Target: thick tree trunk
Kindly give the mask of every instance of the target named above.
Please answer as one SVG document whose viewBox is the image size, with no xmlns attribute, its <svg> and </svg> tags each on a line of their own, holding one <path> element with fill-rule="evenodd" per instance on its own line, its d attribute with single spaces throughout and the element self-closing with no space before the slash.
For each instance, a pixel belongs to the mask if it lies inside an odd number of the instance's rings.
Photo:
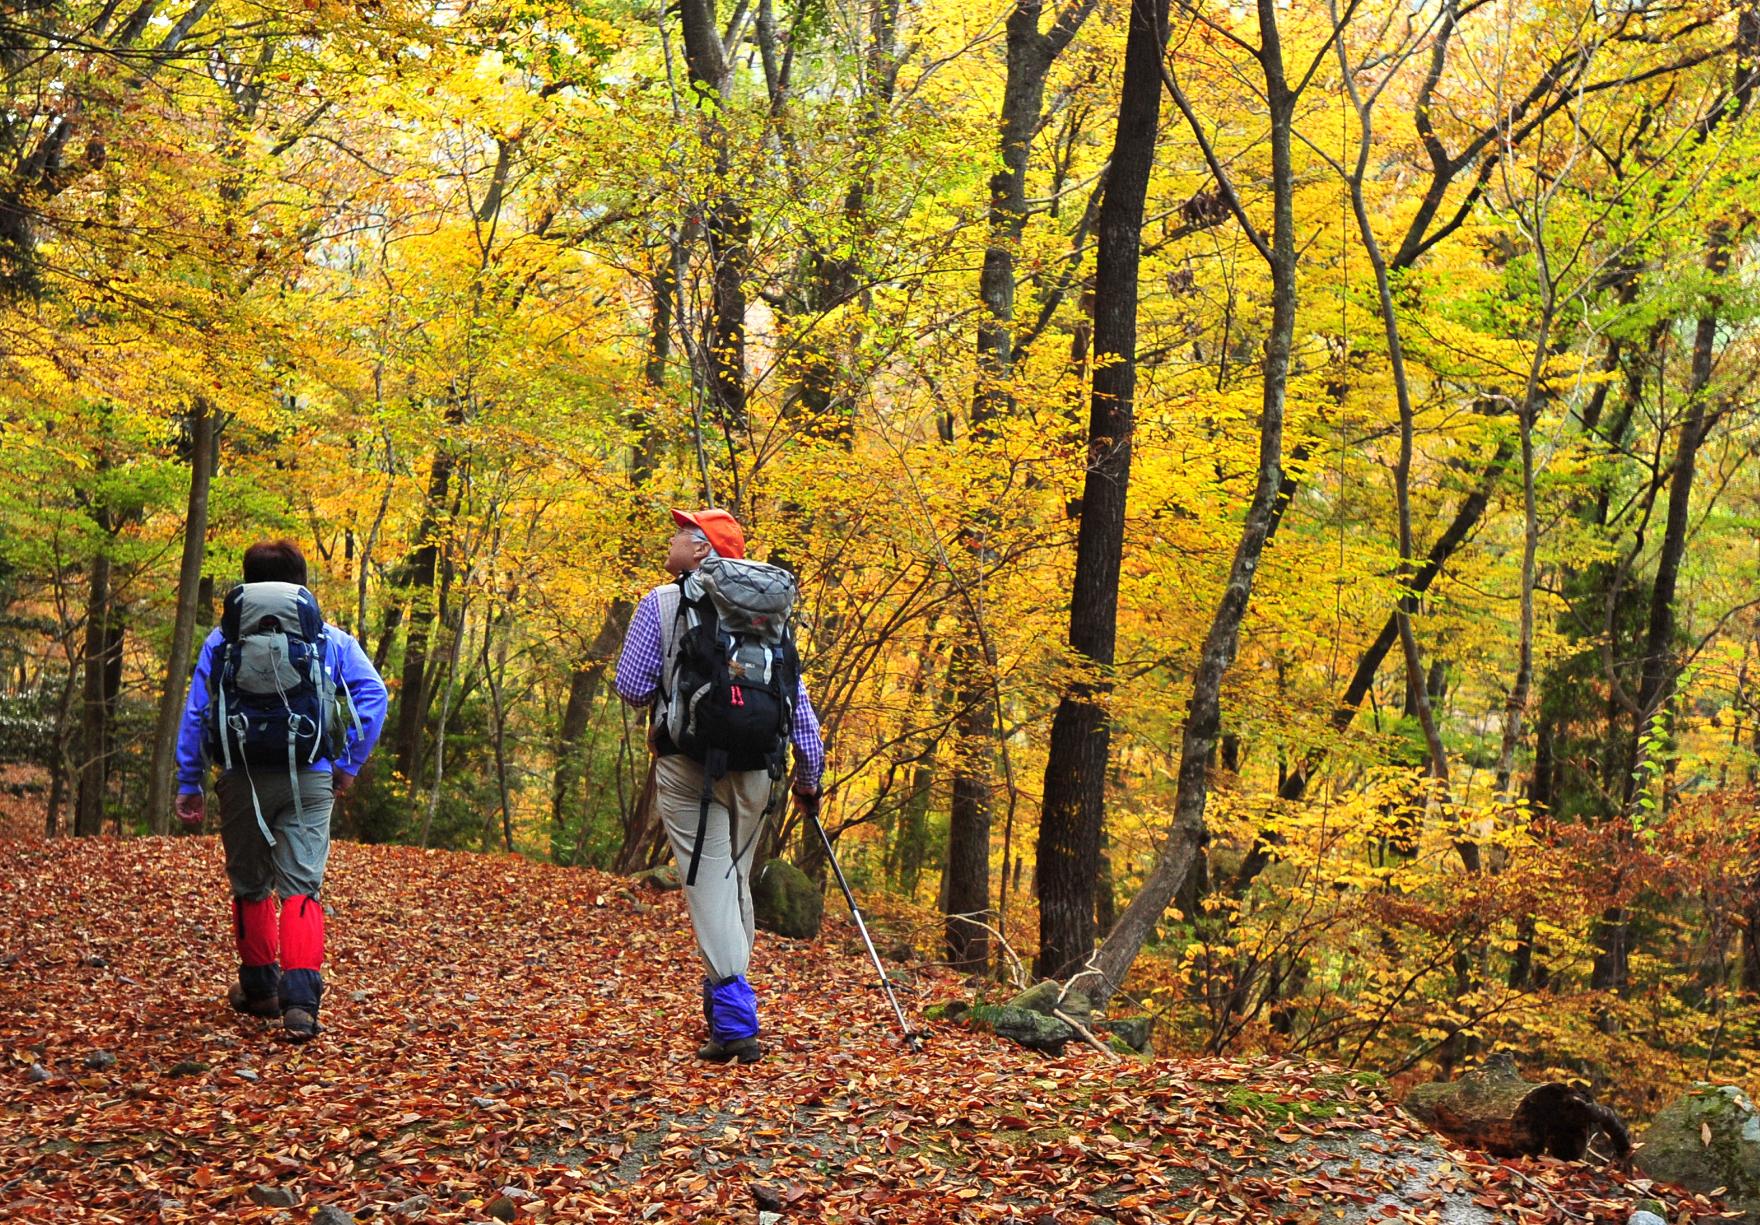
<svg viewBox="0 0 1760 1225">
<path fill-rule="evenodd" d="M 1069 640 L 1072 651 L 1093 674 L 1069 687 L 1060 700 L 1051 728 L 1035 874 L 1040 907 L 1040 948 L 1035 967 L 1040 976 L 1061 977 L 1085 964 L 1095 946 L 1095 901 L 1111 724 L 1106 707 L 1116 646 L 1118 593 L 1134 427 L 1138 285 L 1142 222 L 1157 140 L 1162 88 L 1160 63 L 1168 33 L 1168 0 L 1135 0 L 1131 6 L 1116 135 L 1098 221 L 1093 341 L 1094 363 L 1086 475 L 1072 589 Z"/>
<path fill-rule="evenodd" d="M 173 632 L 156 724 L 148 783 L 147 814 L 154 832 L 162 835 L 170 832 L 175 748 L 191 672 L 191 656 L 199 613 L 211 478 L 214 470 L 216 425 L 212 408 L 205 399 L 198 398 L 192 408 L 191 488 L 188 499 Z"/>
<path fill-rule="evenodd" d="M 1286 80 L 1274 0 L 1257 0 L 1262 45 L 1258 56 L 1265 76 L 1271 154 L 1274 227 L 1266 253 L 1272 277 L 1272 314 L 1263 357 L 1259 456 L 1256 486 L 1224 590 L 1201 649 L 1183 732 L 1173 821 L 1145 883 L 1103 942 L 1096 959 L 1096 973 L 1081 984 L 1099 1006 L 1122 986 L 1128 969 L 1185 879 L 1208 834 L 1203 817 L 1208 795 L 1208 762 L 1219 731 L 1222 683 L 1237 651 L 1239 628 L 1246 613 L 1263 548 L 1274 519 L 1283 482 L 1282 459 L 1285 402 L 1296 316 L 1296 248 L 1293 213 L 1292 125 L 1296 98 Z"/>
</svg>

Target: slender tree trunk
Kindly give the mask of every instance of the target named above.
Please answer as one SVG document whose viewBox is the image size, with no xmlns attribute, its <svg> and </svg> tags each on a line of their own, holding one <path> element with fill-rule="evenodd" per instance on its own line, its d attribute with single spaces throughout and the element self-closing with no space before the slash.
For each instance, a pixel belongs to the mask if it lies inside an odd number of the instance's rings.
<svg viewBox="0 0 1760 1225">
<path fill-rule="evenodd" d="M 1420 598 L 1482 519 L 1512 457 L 1514 448 L 1502 442 L 1487 462 L 1476 488 L 1466 497 L 1412 579 L 1411 591 Z M 1373 686 L 1378 671 L 1398 638 L 1398 612 L 1389 615 L 1378 633 L 1360 655 L 1351 677 L 1329 720 L 1334 733 L 1341 733 L 1351 724 Z M 1310 780 L 1327 757 L 1326 746 L 1315 746 L 1283 777 L 1278 790 L 1280 800 L 1293 803 L 1304 797 Z M 1261 835 L 1249 850 L 1229 887 L 1239 897 L 1269 862 L 1274 844 L 1270 837 Z"/>
<path fill-rule="evenodd" d="M 1424 665 L 1410 620 L 1419 603 L 1412 592 L 1414 557 L 1411 505 L 1411 476 L 1414 448 L 1414 412 L 1401 334 L 1388 265 L 1370 219 L 1362 187 L 1372 146 L 1372 108 L 1360 96 L 1342 37 L 1336 45 L 1345 89 L 1358 115 L 1360 135 L 1356 163 L 1347 177 L 1353 214 L 1374 275 L 1399 417 L 1399 449 L 1394 475 L 1399 560 L 1398 577 L 1402 591 L 1393 614 L 1405 659 L 1408 697 L 1426 740 L 1429 773 L 1441 800 L 1448 799 L 1449 777 L 1447 757 L 1429 698 Z M 1468 871 L 1477 872 L 1480 866 L 1478 846 L 1463 839 L 1455 844 Z M 1333 21 L 1337 25 L 1337 4 L 1332 5 Z"/>
<path fill-rule="evenodd" d="M 987 656 L 976 628 L 962 632 L 954 648 L 952 670 L 959 705 L 955 719 L 955 750 L 943 895 L 946 955 L 951 966 L 976 973 L 987 968 L 990 952 L 990 838 L 992 821 L 994 728 L 993 663 Z"/>
<path fill-rule="evenodd" d="M 1096 959 L 1097 973 L 1083 985 L 1100 1005 L 1122 986 L 1128 969 L 1188 873 L 1207 835 L 1204 816 L 1208 792 L 1207 765 L 1219 730 L 1222 683 L 1237 651 L 1239 628 L 1246 613 L 1263 548 L 1273 521 L 1283 481 L 1282 458 L 1285 401 L 1297 308 L 1297 260 L 1293 213 L 1292 125 L 1296 98 L 1286 80 L 1275 0 L 1257 0 L 1262 45 L 1258 56 L 1265 78 L 1271 155 L 1274 227 L 1267 253 L 1272 277 L 1272 316 L 1262 363 L 1262 400 L 1257 483 L 1223 593 L 1202 646 L 1183 732 L 1173 821 L 1146 881 L 1102 944 Z"/>
<path fill-rule="evenodd" d="M 1040 947 L 1035 969 L 1041 976 L 1061 978 L 1086 963 L 1095 941 L 1095 901 L 1110 741 L 1110 718 L 1106 707 L 1116 646 L 1118 594 L 1134 426 L 1138 285 L 1142 223 L 1157 139 L 1162 88 L 1160 63 L 1168 33 L 1168 0 L 1134 0 L 1130 13 L 1116 135 L 1098 221 L 1093 347 L 1095 355 L 1088 446 L 1088 462 L 1072 587 L 1069 640 L 1073 654 L 1093 673 L 1067 688 L 1053 717 L 1034 875 L 1040 906 Z"/>
<path fill-rule="evenodd" d="M 974 397 L 974 421 L 1007 413 L 1013 409 L 1014 325 L 1017 256 L 1028 213 L 1026 190 L 1032 140 L 1040 127 L 1045 85 L 1049 70 L 1091 12 L 1094 0 L 1074 0 L 1048 32 L 1040 32 L 1044 0 L 1016 0 L 1006 24 L 1006 73 L 999 117 L 1000 164 L 989 181 L 988 238 L 980 278 L 980 297 L 984 307 L 977 334 L 979 380 Z"/>
<path fill-rule="evenodd" d="M 170 831 L 174 754 L 189 681 L 193 645 L 198 617 L 211 479 L 214 469 L 216 429 L 213 410 L 204 398 L 197 397 L 192 409 L 191 486 L 188 501 L 173 632 L 155 730 L 148 784 L 147 813 L 154 833 L 163 835 Z"/>
<path fill-rule="evenodd" d="M 1691 525 L 1691 503 L 1698 453 L 1709 431 L 1707 408 L 1715 359 L 1721 295 L 1714 289 L 1696 323 L 1685 418 L 1680 431 L 1672 472 L 1664 533 L 1651 592 L 1636 714 L 1626 754 L 1624 814 L 1630 817 L 1642 800 L 1652 766 L 1649 748 L 1652 724 L 1672 698 L 1678 676 L 1676 595 Z M 1736 71 L 1729 104 L 1716 112 L 1707 127 L 1742 117 L 1749 108 L 1760 76 L 1760 2 L 1745 0 L 1740 9 L 1736 45 Z M 1594 988 L 1624 992 L 1629 982 L 1629 915 L 1616 906 L 1605 913 L 1596 933 L 1597 952 L 1591 978 Z M 1704 263 L 1710 282 L 1715 286 L 1727 278 L 1740 235 L 1738 227 L 1723 219 L 1712 226 Z"/>
<path fill-rule="evenodd" d="M 589 650 L 588 657 L 571 672 L 569 691 L 558 737 L 552 799 L 553 820 L 560 829 L 568 820 L 583 767 L 578 744 L 586 730 L 599 694 L 606 668 L 618 649 L 633 611 L 631 603 L 622 599 L 613 601 Z"/>
<path fill-rule="evenodd" d="M 705 227 L 710 259 L 712 290 L 707 342 L 709 391 L 724 430 L 731 436 L 743 433 L 747 425 L 745 344 L 746 280 L 750 260 L 751 216 L 731 184 L 733 177 L 732 138 L 726 128 L 726 106 L 732 91 L 732 48 L 725 44 L 717 24 L 715 0 L 681 0 L 678 9 L 681 17 L 688 74 L 704 113 L 703 136 L 715 159 L 715 179 L 719 185 L 706 210 Z"/>
<path fill-rule="evenodd" d="M 83 668 L 83 695 L 74 833 L 79 836 L 95 836 L 102 832 L 107 785 L 107 743 L 109 735 L 105 674 L 112 637 L 109 626 L 112 610 L 110 586 L 111 564 L 105 543 L 92 560 L 89 576 Z M 100 514 L 100 522 L 107 527 L 108 515 Z"/>
<path fill-rule="evenodd" d="M 448 502 L 456 459 L 447 439 L 439 438 L 431 461 L 423 515 L 414 548 L 402 570 L 409 592 L 410 607 L 397 705 L 397 721 L 394 736 L 394 761 L 397 770 L 413 784 L 420 766 L 431 695 L 427 683 L 430 650 L 436 613 L 436 587 L 441 561 L 440 533 Z M 455 425 L 463 420 L 463 398 L 456 398 L 447 413 L 448 424 Z"/>
</svg>

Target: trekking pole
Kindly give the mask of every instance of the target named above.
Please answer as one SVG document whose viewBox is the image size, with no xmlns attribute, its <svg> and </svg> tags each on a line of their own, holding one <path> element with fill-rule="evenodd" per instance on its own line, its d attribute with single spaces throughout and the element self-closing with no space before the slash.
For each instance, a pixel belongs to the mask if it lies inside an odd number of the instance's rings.
<svg viewBox="0 0 1760 1225">
<path fill-rule="evenodd" d="M 803 805 L 818 833 L 837 881 L 848 905 L 854 921 L 879 977 L 879 982 L 890 1003 L 902 1032 L 905 1043 L 913 1053 L 921 1053 L 923 1040 L 910 1026 L 892 988 L 891 982 L 866 927 L 864 919 L 840 866 L 828 834 L 819 819 L 817 796 L 810 805 Z"/>
</svg>

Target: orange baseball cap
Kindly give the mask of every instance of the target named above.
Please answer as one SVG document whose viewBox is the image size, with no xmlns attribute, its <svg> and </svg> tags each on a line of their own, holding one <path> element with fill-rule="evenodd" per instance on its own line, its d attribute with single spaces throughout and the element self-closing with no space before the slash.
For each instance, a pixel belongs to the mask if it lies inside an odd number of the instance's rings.
<svg viewBox="0 0 1760 1225">
<path fill-rule="evenodd" d="M 745 555 L 745 543 L 743 531 L 737 520 L 728 512 L 718 509 L 709 509 L 693 512 L 672 509 L 671 514 L 680 527 L 696 528 L 704 534 L 719 555 L 725 558 L 743 559 Z"/>
</svg>

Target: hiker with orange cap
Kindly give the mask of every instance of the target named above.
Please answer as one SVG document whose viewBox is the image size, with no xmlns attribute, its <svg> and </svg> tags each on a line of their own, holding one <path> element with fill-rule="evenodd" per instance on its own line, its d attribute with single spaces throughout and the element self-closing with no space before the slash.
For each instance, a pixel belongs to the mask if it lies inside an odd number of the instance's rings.
<svg viewBox="0 0 1760 1225">
<path fill-rule="evenodd" d="M 744 530 L 724 509 L 671 512 L 676 526 L 664 565 L 675 580 L 657 587 L 637 603 L 617 666 L 615 686 L 626 702 L 651 708 L 650 743 L 655 753 L 655 800 L 681 873 L 699 950 L 708 972 L 702 988 L 709 1040 L 696 1054 L 707 1061 L 752 1063 L 761 1057 L 756 997 L 747 979 L 755 933 L 749 873 L 777 785 L 787 774 L 789 744 L 795 749 L 792 790 L 796 803 L 816 815 L 824 757 L 819 725 L 803 683 L 792 633 L 796 583 L 785 569 L 745 559 Z"/>
</svg>

